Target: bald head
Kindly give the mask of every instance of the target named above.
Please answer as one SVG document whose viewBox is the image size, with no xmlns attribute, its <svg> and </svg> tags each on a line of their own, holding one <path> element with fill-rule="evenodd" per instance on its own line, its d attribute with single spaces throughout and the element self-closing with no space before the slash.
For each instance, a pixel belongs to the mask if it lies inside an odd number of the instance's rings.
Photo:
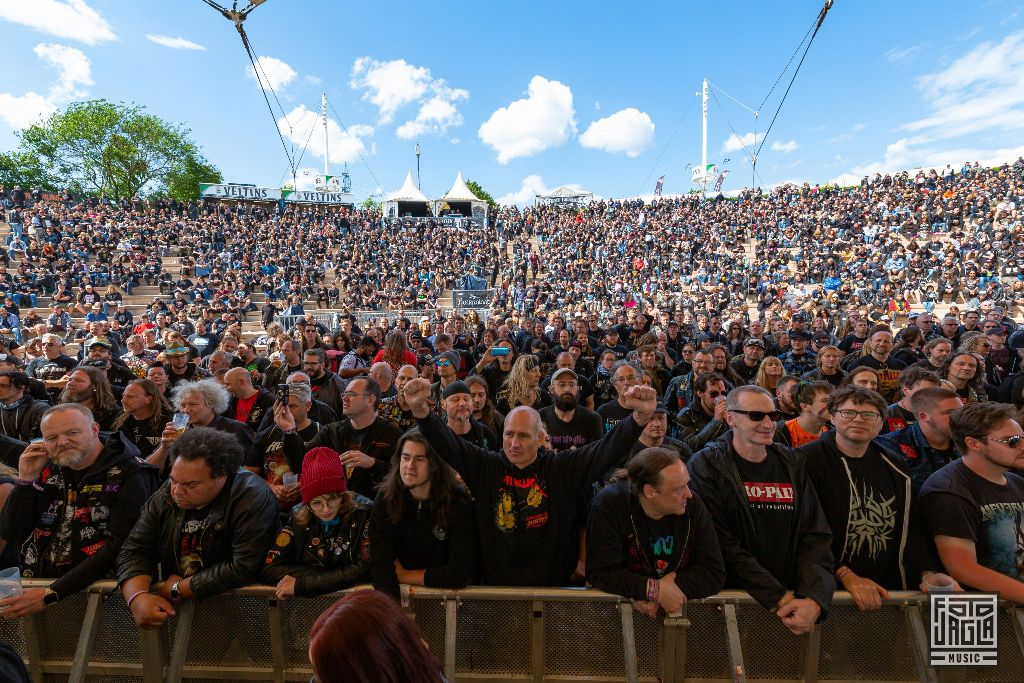
<svg viewBox="0 0 1024 683">
<path fill-rule="evenodd" d="M 510 463 L 520 468 L 526 467 L 536 460 L 538 451 L 543 441 L 543 424 L 539 413 L 531 407 L 519 406 L 510 411 L 505 418 L 503 433 L 503 450 Z"/>
<path fill-rule="evenodd" d="M 237 398 L 242 399 L 248 398 L 257 392 L 252 383 L 250 372 L 244 368 L 230 368 L 224 375 L 224 384 L 230 393 Z"/>
<path fill-rule="evenodd" d="M 370 377 L 377 381 L 383 391 L 387 391 L 393 382 L 394 374 L 389 364 L 385 362 L 379 362 L 374 364 L 370 367 L 369 374 Z"/>
</svg>

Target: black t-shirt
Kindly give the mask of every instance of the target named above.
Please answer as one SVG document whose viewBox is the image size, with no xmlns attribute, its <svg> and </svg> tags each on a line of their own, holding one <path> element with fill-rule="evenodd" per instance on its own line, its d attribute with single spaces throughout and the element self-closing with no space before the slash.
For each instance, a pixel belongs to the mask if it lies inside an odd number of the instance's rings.
<svg viewBox="0 0 1024 683">
<path fill-rule="evenodd" d="M 189 577 L 204 569 L 202 557 L 202 541 L 203 533 L 210 523 L 209 506 L 202 509 L 186 511 L 183 517 L 179 542 L 179 562 L 178 573 L 183 577 Z"/>
<path fill-rule="evenodd" d="M 673 516 L 669 515 L 657 520 L 652 519 L 643 514 L 650 540 L 650 546 L 646 549 L 653 560 L 658 578 L 663 577 L 669 568 L 669 563 L 674 551 L 674 544 L 676 540 L 674 532 Z"/>
<path fill-rule="evenodd" d="M 976 556 L 979 564 L 1019 581 L 1024 579 L 1024 564 L 1020 559 L 1024 554 L 1024 478 L 1009 472 L 1005 474 L 1006 485 L 998 485 L 976 474 L 959 459 L 950 463 L 931 476 L 925 483 L 920 494 L 924 517 L 932 536 L 948 536 L 970 540 L 975 543 Z"/>
<path fill-rule="evenodd" d="M 598 408 L 597 412 L 602 418 L 604 425 L 604 430 L 606 433 L 612 430 L 618 422 L 632 414 L 632 410 L 626 409 L 621 406 L 616 399 L 612 399 Z"/>
<path fill-rule="evenodd" d="M 752 463 L 736 455 L 733 456 L 747 495 L 747 502 L 753 518 L 760 548 L 756 555 L 761 565 L 777 578 L 787 577 L 789 573 L 788 563 L 791 534 L 794 528 L 794 516 L 798 514 L 795 504 L 794 487 L 786 467 L 770 450 L 762 463 Z"/>
<path fill-rule="evenodd" d="M 29 376 L 43 381 L 60 379 L 78 365 L 77 361 L 68 356 L 62 354 L 52 360 L 42 356 L 31 361 L 26 371 Z"/>
<path fill-rule="evenodd" d="M 604 429 L 601 416 L 595 412 L 579 406 L 574 410 L 573 420 L 565 422 L 556 415 L 554 406 L 550 406 L 539 411 L 543 422 L 548 432 L 553 450 L 559 451 L 582 446 L 593 441 L 599 440 L 603 434 Z"/>
<path fill-rule="evenodd" d="M 891 467 L 882 461 L 882 456 L 873 448 L 869 448 L 863 457 L 855 458 L 841 456 L 849 470 L 853 483 L 850 499 L 850 508 L 842 557 L 836 559 L 836 566 L 847 566 L 860 576 L 870 578 L 884 586 L 899 585 L 898 564 L 891 562 L 891 557 L 899 555 L 899 545 L 902 533 L 905 504 L 905 480 Z M 898 571 L 896 576 L 890 576 L 894 568 Z"/>
<path fill-rule="evenodd" d="M 899 374 L 906 366 L 903 362 L 891 357 L 884 363 L 879 361 L 873 356 L 869 354 L 860 358 L 851 365 L 850 370 L 861 367 L 868 367 L 878 371 L 878 392 L 889 402 L 895 401 L 899 390 Z"/>
<path fill-rule="evenodd" d="M 867 338 L 861 338 L 852 333 L 846 336 L 840 343 L 838 348 L 842 351 L 847 354 L 860 351 L 867 339 Z"/>
</svg>

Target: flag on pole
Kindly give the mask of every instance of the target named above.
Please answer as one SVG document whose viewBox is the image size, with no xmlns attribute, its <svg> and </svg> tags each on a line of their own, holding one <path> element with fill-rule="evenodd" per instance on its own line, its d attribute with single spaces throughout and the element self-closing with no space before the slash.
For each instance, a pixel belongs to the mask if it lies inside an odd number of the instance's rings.
<svg viewBox="0 0 1024 683">
<path fill-rule="evenodd" d="M 728 168 L 722 172 L 717 179 L 716 184 L 714 190 L 715 194 L 719 192 L 725 179 L 729 172 Z"/>
<path fill-rule="evenodd" d="M 654 197 L 660 197 L 662 194 L 663 185 L 664 185 L 665 176 L 664 175 L 658 178 L 654 192 Z"/>
</svg>

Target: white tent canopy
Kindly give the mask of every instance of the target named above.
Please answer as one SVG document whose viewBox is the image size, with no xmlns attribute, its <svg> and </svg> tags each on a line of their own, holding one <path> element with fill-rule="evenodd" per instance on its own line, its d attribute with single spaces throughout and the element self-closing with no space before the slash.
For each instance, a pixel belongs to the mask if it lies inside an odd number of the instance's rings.
<svg viewBox="0 0 1024 683">
<path fill-rule="evenodd" d="M 404 183 L 400 189 L 389 194 L 383 204 L 384 216 L 395 217 L 408 215 L 418 217 L 430 215 L 430 201 L 416 185 L 409 170 Z"/>
<path fill-rule="evenodd" d="M 563 185 L 545 194 L 537 194 L 536 199 L 538 203 L 549 204 L 584 204 L 593 200 L 593 193 L 583 190 L 577 189 L 568 185 Z"/>
<path fill-rule="evenodd" d="M 449 215 L 460 215 L 466 218 L 470 218 L 482 225 L 486 225 L 488 203 L 476 196 L 468 187 L 460 170 L 450 190 L 441 197 L 434 201 L 434 212 L 436 216 Z"/>
</svg>

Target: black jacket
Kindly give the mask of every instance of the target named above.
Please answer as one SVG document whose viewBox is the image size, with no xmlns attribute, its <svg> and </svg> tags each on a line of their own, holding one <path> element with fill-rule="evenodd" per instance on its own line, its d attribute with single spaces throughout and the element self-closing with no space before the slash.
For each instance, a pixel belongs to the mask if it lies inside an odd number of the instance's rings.
<svg viewBox="0 0 1024 683">
<path fill-rule="evenodd" d="M 255 437 L 253 431 L 244 423 L 216 414 L 207 427 L 230 434 L 237 440 L 243 451 L 243 462 L 239 464 L 258 463 L 255 448 Z"/>
<path fill-rule="evenodd" d="M 221 492 L 210 505 L 211 520 L 202 537 L 202 559 L 204 568 L 190 578 L 190 589 L 199 599 L 257 582 L 269 549 L 278 528 L 277 501 L 268 485 L 256 475 L 242 468 L 229 478 Z M 184 511 L 175 504 L 170 494 L 168 481 L 149 500 L 117 559 L 117 577 L 119 584 L 135 576 L 147 575 L 157 580 L 159 566 L 163 571 L 163 578 L 178 573 L 181 535 Z"/>
<path fill-rule="evenodd" d="M 832 533 L 832 554 L 838 564 L 842 559 L 847 541 L 850 518 L 850 495 L 852 479 L 836 443 L 836 431 L 828 431 L 817 440 L 797 449 L 797 454 L 804 458 L 809 476 L 813 483 Z M 941 569 L 931 560 L 929 545 L 923 525 L 917 517 L 918 512 L 910 472 L 900 456 L 890 451 L 877 439 L 871 446 L 904 483 L 904 505 L 902 511 L 902 525 L 894 531 L 899 534 L 899 551 L 891 560 L 887 576 L 865 576 L 889 590 L 916 590 L 920 573 L 926 570 L 937 571 Z"/>
<path fill-rule="evenodd" d="M 354 508 L 346 519 L 339 519 L 337 524 L 327 529 L 309 509 L 304 510 L 308 516 L 305 523 L 300 522 L 295 511 L 307 506 L 296 506 L 287 524 L 282 528 L 267 555 L 261 578 L 262 582 L 273 585 L 288 575 L 295 577 L 295 595 L 307 597 L 321 595 L 346 588 L 363 580 L 369 575 L 369 519 L 373 502 L 357 494 L 353 494 Z"/>
<path fill-rule="evenodd" d="M 474 498 L 477 529 L 480 537 L 483 581 L 493 585 L 532 585 L 563 586 L 568 584 L 578 556 L 577 501 L 623 453 L 627 452 L 643 430 L 630 416 L 621 421 L 598 441 L 579 448 L 558 452 L 540 449 L 534 462 L 523 468 L 513 465 L 503 452 L 481 449 L 455 435 L 435 414 L 418 421 L 418 427 L 440 456 L 460 474 Z"/>
<path fill-rule="evenodd" d="M 680 411 L 675 418 L 676 437 L 690 448 L 691 452 L 697 452 L 709 443 L 728 431 L 728 424 L 709 416 L 703 409 L 698 398 L 692 403 Z"/>
<path fill-rule="evenodd" d="M 694 455 L 688 465 L 692 479 L 691 486 L 701 497 L 714 519 L 728 574 L 727 586 L 744 589 L 766 608 L 772 609 L 788 590 L 792 589 L 797 596 L 812 599 L 820 605 L 823 619 L 831 603 L 835 585 L 830 529 L 802 460 L 790 448 L 777 444 L 767 446 L 787 468 L 794 490 L 794 500 L 798 513 L 794 516 L 793 545 L 785 550 L 789 569 L 786 576 L 775 577 L 761 565 L 757 555 L 770 549 L 760 549 L 755 525 L 739 470 L 733 460 L 732 431 Z"/>
<path fill-rule="evenodd" d="M 8 466 L 16 470 L 18 469 L 18 462 L 21 454 L 28 445 L 26 442 L 0 434 L 0 463 Z"/>
<path fill-rule="evenodd" d="M 467 492 L 459 487 L 452 490 L 452 502 L 445 527 L 437 524 L 438 515 L 433 499 L 421 503 L 412 499 L 408 492 L 404 490 L 406 515 L 397 523 L 391 522 L 382 494 L 378 493 L 370 518 L 371 574 L 374 588 L 399 598 L 399 584 L 394 564 L 397 558 L 406 570 L 424 570 L 424 584 L 429 587 L 460 589 L 466 586 L 475 577 L 476 561 L 476 531 L 473 520 L 473 503 Z"/>
<path fill-rule="evenodd" d="M 50 406 L 47 402 L 38 400 L 26 394 L 23 398 L 10 408 L 0 407 L 0 432 L 7 436 L 21 441 L 28 442 L 41 436 L 40 425 L 42 415 Z"/>
<path fill-rule="evenodd" d="M 607 486 L 593 499 L 587 527 L 587 579 L 595 588 L 636 600 L 647 600 L 647 579 L 657 579 L 670 572 L 676 572 L 676 584 L 689 600 L 715 595 L 725 583 L 726 572 L 711 516 L 696 494 L 689 500 L 684 515 L 671 515 L 674 541 L 673 550 L 665 567 L 656 567 L 654 558 L 648 552 L 651 541 L 645 514 L 629 481 L 622 479 Z"/>
<path fill-rule="evenodd" d="M 16 485 L 0 517 L 0 535 L 13 545 L 20 545 L 23 577 L 58 578 L 51 586 L 61 597 L 66 597 L 111 574 L 117 554 L 139 516 L 140 511 L 154 489 L 156 478 L 155 468 L 138 459 L 138 450 L 118 433 L 105 437 L 103 449 L 95 463 L 84 471 L 76 471 L 50 462 L 34 485 Z M 70 544 L 67 558 L 54 557 L 55 545 L 63 536 Z"/>
<path fill-rule="evenodd" d="M 276 399 L 273 393 L 263 388 L 259 388 L 255 400 L 247 417 L 242 423 L 249 427 L 253 433 L 259 433 L 263 419 L 267 413 L 272 416 L 272 409 Z M 227 410 L 223 413 L 223 417 L 236 421 L 235 416 L 238 404 L 237 397 L 232 396 L 229 402 Z"/>
</svg>

